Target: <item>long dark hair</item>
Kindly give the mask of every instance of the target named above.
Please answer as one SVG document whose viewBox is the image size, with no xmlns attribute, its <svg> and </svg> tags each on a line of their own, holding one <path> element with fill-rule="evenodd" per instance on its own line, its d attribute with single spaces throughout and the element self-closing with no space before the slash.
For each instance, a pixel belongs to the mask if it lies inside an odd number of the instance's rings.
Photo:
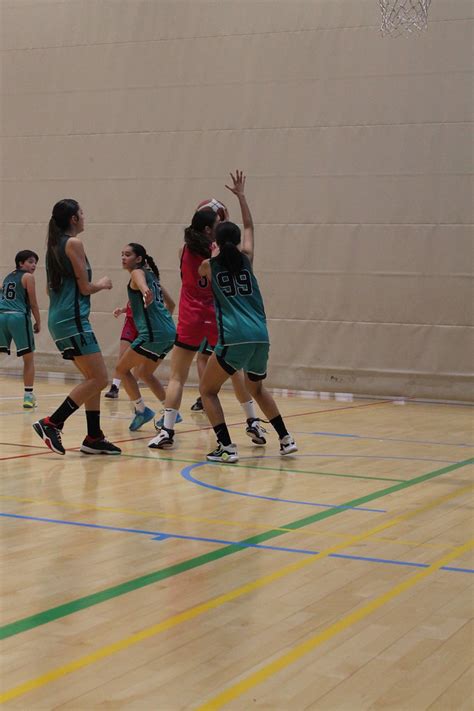
<svg viewBox="0 0 474 711">
<path fill-rule="evenodd" d="M 146 249 L 141 244 L 135 243 L 129 243 L 128 245 L 132 250 L 135 255 L 142 258 L 142 266 L 148 266 L 155 275 L 159 282 L 160 278 L 159 270 L 154 260 L 151 256 L 147 254 Z"/>
<path fill-rule="evenodd" d="M 212 230 L 217 220 L 217 215 L 212 208 L 205 208 L 194 213 L 190 226 L 184 229 L 184 240 L 186 245 L 192 252 L 205 258 L 209 258 L 211 254 L 211 239 L 205 232 L 206 226 Z"/>
<path fill-rule="evenodd" d="M 243 262 L 242 254 L 237 246 L 241 240 L 241 231 L 237 224 L 227 221 L 218 224 L 215 231 L 215 239 L 220 251 L 217 257 L 218 262 L 233 274 L 237 273 L 241 270 Z"/>
<path fill-rule="evenodd" d="M 79 205 L 77 201 L 73 199 L 63 199 L 55 204 L 52 211 L 52 215 L 49 222 L 47 240 L 46 265 L 48 276 L 48 287 L 57 292 L 61 285 L 63 277 L 68 272 L 59 252 L 59 239 L 66 231 L 70 225 L 71 218 L 78 213 Z"/>
</svg>

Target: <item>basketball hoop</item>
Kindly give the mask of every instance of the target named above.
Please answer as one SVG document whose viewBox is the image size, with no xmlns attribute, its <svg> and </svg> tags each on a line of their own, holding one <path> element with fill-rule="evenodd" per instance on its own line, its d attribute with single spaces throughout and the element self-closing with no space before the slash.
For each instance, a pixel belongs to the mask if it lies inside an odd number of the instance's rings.
<svg viewBox="0 0 474 711">
<path fill-rule="evenodd" d="M 394 36 L 407 35 L 427 29 L 428 11 L 432 0 L 379 0 L 382 16 L 381 31 L 383 35 Z"/>
</svg>

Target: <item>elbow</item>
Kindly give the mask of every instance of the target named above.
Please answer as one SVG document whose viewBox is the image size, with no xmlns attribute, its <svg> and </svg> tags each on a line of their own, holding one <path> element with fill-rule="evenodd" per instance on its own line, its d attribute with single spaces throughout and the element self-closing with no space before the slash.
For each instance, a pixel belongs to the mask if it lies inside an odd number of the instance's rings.
<svg viewBox="0 0 474 711">
<path fill-rule="evenodd" d="M 82 296 L 89 296 L 91 293 L 91 291 L 88 283 L 84 285 L 79 285 L 79 291 Z"/>
</svg>

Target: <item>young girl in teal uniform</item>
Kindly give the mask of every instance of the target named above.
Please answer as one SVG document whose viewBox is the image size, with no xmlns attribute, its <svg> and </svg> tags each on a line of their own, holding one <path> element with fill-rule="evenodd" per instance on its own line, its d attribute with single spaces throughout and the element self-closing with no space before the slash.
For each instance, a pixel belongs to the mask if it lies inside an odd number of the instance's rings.
<svg viewBox="0 0 474 711">
<path fill-rule="evenodd" d="M 171 314 L 175 305 L 169 294 L 160 284 L 159 271 L 153 259 L 139 243 L 129 243 L 122 251 L 122 267 L 130 272 L 130 281 L 127 288 L 129 302 L 132 310 L 133 318 L 138 334 L 134 341 L 125 349 L 116 366 L 116 373 L 121 380 L 130 399 L 134 403 L 135 414 L 130 426 L 131 431 L 138 430 L 141 426 L 152 419 L 155 413 L 145 405 L 136 380 L 131 373 L 132 368 L 138 367 L 142 376 L 148 380 L 173 346 L 176 334 L 176 330 Z"/>
<path fill-rule="evenodd" d="M 21 250 L 15 257 L 15 269 L 4 278 L 0 299 L 0 352 L 9 354 L 12 339 L 15 344 L 18 357 L 23 357 L 23 369 L 24 391 L 23 408 L 32 410 L 36 405 L 36 398 L 33 392 L 35 371 L 34 364 L 34 357 L 35 345 L 33 333 L 39 333 L 41 325 L 39 308 L 37 303 L 34 274 L 38 260 L 38 255 L 30 250 Z M 31 313 L 36 321 L 32 329 Z"/>
<path fill-rule="evenodd" d="M 231 441 L 218 395 L 223 383 L 239 369 L 244 370 L 247 389 L 258 404 L 278 434 L 280 442 L 280 454 L 287 455 L 297 451 L 295 441 L 288 432 L 272 396 L 264 387 L 262 381 L 266 376 L 269 347 L 269 340 L 262 297 L 252 267 L 254 251 L 254 235 L 253 222 L 244 192 L 245 178 L 242 172 L 237 171 L 235 176 L 231 174 L 233 186 L 225 186 L 238 198 L 241 208 L 244 227 L 243 243 L 240 248 L 241 232 L 238 226 L 230 222 L 217 223 L 214 234 L 219 253 L 202 262 L 198 273 L 211 281 L 215 301 L 219 338 L 218 343 L 206 366 L 200 385 L 200 391 L 205 410 L 217 436 L 218 447 L 206 457 L 211 461 L 234 462 L 238 460 L 237 447 Z"/>
<path fill-rule="evenodd" d="M 84 213 L 76 200 L 64 199 L 54 205 L 49 225 L 46 259 L 47 281 L 50 304 L 48 316 L 48 329 L 64 359 L 72 360 L 85 379 L 77 385 L 56 411 L 49 416 L 34 423 L 33 428 L 51 450 L 59 454 L 66 454 L 61 437 L 64 422 L 82 405 L 86 406 L 87 434 L 79 450 L 87 454 L 120 454 L 121 450 L 106 439 L 100 427 L 100 392 L 107 386 L 108 378 L 105 363 L 89 320 L 90 308 L 90 295 L 112 287 L 111 279 L 104 277 L 92 283 L 92 272 L 79 235 L 84 231 Z"/>
</svg>

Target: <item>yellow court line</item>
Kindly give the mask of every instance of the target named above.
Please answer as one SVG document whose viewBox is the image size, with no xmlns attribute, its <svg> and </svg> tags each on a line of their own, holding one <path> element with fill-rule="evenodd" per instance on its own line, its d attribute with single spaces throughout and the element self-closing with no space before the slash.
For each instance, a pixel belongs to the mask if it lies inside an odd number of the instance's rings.
<svg viewBox="0 0 474 711">
<path fill-rule="evenodd" d="M 84 512 L 91 511 L 100 511 L 110 513 L 120 513 L 146 517 L 155 517 L 170 520 L 217 525 L 246 528 L 255 531 L 267 532 L 270 526 L 273 530 L 296 534 L 303 537 L 312 538 L 316 536 L 339 538 L 346 538 L 347 534 L 330 531 L 320 528 L 309 530 L 297 529 L 275 526 L 270 523 L 264 526 L 242 521 L 214 519 L 200 517 L 177 515 L 154 511 L 145 511 L 126 508 L 91 505 L 87 503 L 62 501 L 0 495 L 0 500 L 45 505 L 61 506 L 65 508 L 79 509 Z M 447 545 L 426 543 L 414 540 L 409 540 L 383 536 L 373 538 L 377 541 L 390 541 L 401 545 L 431 548 L 436 549 L 444 549 Z"/>
<path fill-rule="evenodd" d="M 293 663 L 317 647 L 363 619 L 381 607 L 417 584 L 422 580 L 461 555 L 474 547 L 474 538 L 466 543 L 455 548 L 448 554 L 433 563 L 427 568 L 382 594 L 360 608 L 344 617 L 309 639 L 297 645 L 291 650 L 225 690 L 196 709 L 196 711 L 214 711 L 239 697 L 244 693 Z"/>
<path fill-rule="evenodd" d="M 191 620 L 206 612 L 270 584 L 292 573 L 311 565 L 315 562 L 362 540 L 369 538 L 380 531 L 385 530 L 450 500 L 458 497 L 474 489 L 474 485 L 471 484 L 441 497 L 410 512 L 398 516 L 367 531 L 360 534 L 349 536 L 346 540 L 304 560 L 293 563 L 269 574 L 196 606 L 119 641 L 105 646 L 72 662 L 59 667 L 10 689 L 0 695 L 0 704 L 41 687 L 71 673 L 128 648 L 140 642 L 187 621 Z"/>
</svg>

